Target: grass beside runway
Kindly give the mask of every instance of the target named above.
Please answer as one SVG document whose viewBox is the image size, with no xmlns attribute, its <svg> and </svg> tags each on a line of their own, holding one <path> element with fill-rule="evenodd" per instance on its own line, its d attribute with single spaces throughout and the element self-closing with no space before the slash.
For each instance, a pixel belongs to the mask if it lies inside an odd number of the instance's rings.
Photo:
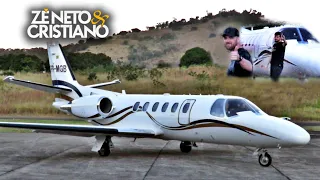
<svg viewBox="0 0 320 180">
<path fill-rule="evenodd" d="M 36 120 L 26 119 L 18 120 L 20 119 L 16 119 L 14 120 L 0 120 L 0 122 L 15 122 L 32 123 L 37 123 L 54 124 L 65 124 L 82 125 L 92 125 L 86 121 L 76 120 Z M 13 128 L 8 128 L 0 127 L 0 133 L 6 133 L 10 132 L 19 133 L 29 133 L 33 131 L 29 129 Z"/>
<path fill-rule="evenodd" d="M 304 128 L 308 131 L 319 131 L 320 133 L 320 126 L 306 126 L 302 127 Z"/>
</svg>

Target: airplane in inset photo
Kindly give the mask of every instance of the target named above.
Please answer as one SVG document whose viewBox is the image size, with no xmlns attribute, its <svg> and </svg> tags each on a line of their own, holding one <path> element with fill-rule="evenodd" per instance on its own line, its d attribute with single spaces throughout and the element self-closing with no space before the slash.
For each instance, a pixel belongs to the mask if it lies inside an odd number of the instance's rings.
<svg viewBox="0 0 320 180">
<path fill-rule="evenodd" d="M 251 55 L 253 62 L 253 76 L 257 77 L 262 76 L 270 76 L 270 66 L 271 65 L 267 66 L 271 58 L 272 49 L 274 41 L 274 35 L 276 32 L 280 32 L 284 35 L 287 42 L 282 73 L 281 73 L 280 77 L 291 77 L 295 78 L 304 79 L 311 77 L 320 77 L 320 45 L 318 40 L 313 36 L 309 30 L 302 26 L 294 25 L 283 25 L 279 26 L 275 25 L 257 25 L 255 26 L 245 26 L 241 27 L 240 32 L 241 43 L 246 50 L 248 50 Z"/>
<path fill-rule="evenodd" d="M 3 81 L 50 93 L 60 94 L 62 98 L 56 98 L 52 105 L 61 111 L 75 116 L 91 123 L 93 125 L 71 125 L 36 123 L 8 122 L 0 122 L 0 127 L 35 129 L 34 132 L 81 136 L 87 137 L 91 136 L 97 138 L 92 150 L 102 156 L 108 156 L 111 152 L 113 136 L 136 138 L 154 138 L 166 140 L 180 140 L 180 150 L 184 153 L 190 152 L 193 147 L 197 147 L 197 142 L 255 147 L 254 155 L 257 155 L 259 164 L 264 167 L 270 166 L 272 162 L 271 156 L 266 150 L 270 148 L 287 148 L 307 145 L 310 140 L 310 135 L 306 130 L 292 122 L 288 118 L 276 117 L 267 114 L 248 99 L 242 97 L 225 95 L 172 95 L 168 93 L 162 94 L 127 94 L 123 89 L 121 93 L 98 88 L 118 84 L 119 80 L 103 83 L 84 86 L 79 84 L 74 75 L 60 44 L 56 42 L 50 42 L 47 47 L 51 73 L 52 85 L 48 85 L 16 79 L 12 76 L 7 76 Z"/>
</svg>

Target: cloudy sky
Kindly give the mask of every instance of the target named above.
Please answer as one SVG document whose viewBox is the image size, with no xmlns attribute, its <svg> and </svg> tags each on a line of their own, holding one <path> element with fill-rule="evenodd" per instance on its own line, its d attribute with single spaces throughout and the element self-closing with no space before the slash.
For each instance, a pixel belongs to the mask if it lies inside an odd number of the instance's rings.
<svg viewBox="0 0 320 180">
<path fill-rule="evenodd" d="M 30 10 L 35 7 L 47 7 L 62 8 L 66 7 L 95 8 L 100 7 L 109 11 L 112 16 L 112 21 L 113 27 L 116 32 L 123 30 L 129 30 L 133 28 L 145 29 L 148 26 L 156 25 L 158 22 L 171 21 L 175 18 L 180 19 L 184 18 L 188 20 L 191 17 L 202 16 L 206 15 L 206 11 L 211 12 L 215 14 L 224 7 L 228 10 L 234 9 L 240 11 L 251 8 L 261 12 L 269 19 L 282 20 L 301 24 L 310 30 L 316 37 L 320 39 L 320 24 L 315 19 L 317 16 L 318 7 L 309 1 L 303 1 L 309 3 L 302 3 L 302 1 L 278 0 L 263 0 L 259 1 L 255 0 L 199 0 L 195 1 L 187 0 L 163 0 L 159 1 L 135 0 L 72 0 L 45 0 L 41 1 L 37 0 L 30 0 L 24 1 L 10 0 L 2 3 L 0 7 L 0 15 L 2 24 L 1 33 L 0 48 L 28 48 L 42 46 L 46 45 L 42 43 L 36 44 L 25 39 L 26 35 L 25 26 L 30 20 L 29 18 Z"/>
</svg>

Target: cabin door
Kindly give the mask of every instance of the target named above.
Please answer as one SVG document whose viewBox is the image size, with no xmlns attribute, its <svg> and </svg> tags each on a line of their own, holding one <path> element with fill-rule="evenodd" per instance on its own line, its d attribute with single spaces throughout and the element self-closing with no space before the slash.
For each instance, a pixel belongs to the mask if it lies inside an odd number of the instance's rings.
<svg viewBox="0 0 320 180">
<path fill-rule="evenodd" d="M 186 125 L 190 123 L 190 116 L 192 108 L 196 100 L 194 99 L 188 99 L 184 101 L 180 107 L 178 118 L 178 120 L 179 124 L 184 125 Z"/>
<path fill-rule="evenodd" d="M 259 44 L 256 44 L 254 47 L 254 58 L 256 59 L 260 58 L 259 57 L 260 48 L 261 48 Z M 253 60 L 254 62 L 254 59 Z"/>
</svg>

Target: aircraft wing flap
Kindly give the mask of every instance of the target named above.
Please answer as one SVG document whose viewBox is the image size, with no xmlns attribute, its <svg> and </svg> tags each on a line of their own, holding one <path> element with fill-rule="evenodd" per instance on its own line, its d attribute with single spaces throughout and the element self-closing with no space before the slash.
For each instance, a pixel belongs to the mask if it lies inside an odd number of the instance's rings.
<svg viewBox="0 0 320 180">
<path fill-rule="evenodd" d="M 98 134 L 115 136 L 134 137 L 153 137 L 157 135 L 153 130 L 149 129 L 145 129 L 123 128 L 119 128 L 103 126 L 83 125 L 68 125 L 56 124 L 34 123 L 30 123 L 10 122 L 0 122 L 0 127 L 19 128 L 28 129 L 32 129 L 39 130 L 39 132 L 43 131 L 50 132 L 57 132 L 53 134 L 62 134 L 62 133 L 66 134 L 70 133 L 71 134 L 87 134 L 88 136 L 92 135 L 96 135 Z"/>
<path fill-rule="evenodd" d="M 4 82 L 6 82 L 10 83 L 27 87 L 38 90 L 53 93 L 67 93 L 72 92 L 72 90 L 68 88 L 56 87 L 44 84 L 36 83 L 28 81 L 20 80 L 16 79 L 12 76 L 7 76 L 4 80 Z"/>
<path fill-rule="evenodd" d="M 37 130 L 33 130 L 32 132 L 37 133 L 46 133 L 50 134 L 65 135 L 73 136 L 86 137 L 92 137 L 96 135 L 97 134 L 91 133 L 75 132 L 60 131 L 56 130 L 49 130 L 35 129 Z"/>
</svg>

